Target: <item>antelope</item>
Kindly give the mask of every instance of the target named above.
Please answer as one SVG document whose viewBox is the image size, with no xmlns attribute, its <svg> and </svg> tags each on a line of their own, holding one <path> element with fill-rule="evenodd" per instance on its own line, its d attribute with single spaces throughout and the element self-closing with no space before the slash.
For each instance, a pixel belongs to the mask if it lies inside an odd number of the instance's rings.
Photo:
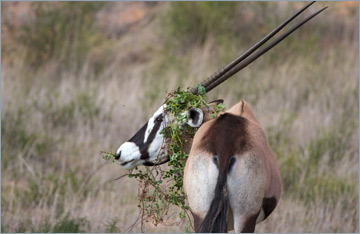
<svg viewBox="0 0 360 234">
<path fill-rule="evenodd" d="M 281 179 L 274 155 L 268 143 L 264 132 L 249 105 L 243 100 L 215 118 L 203 124 L 195 134 L 190 153 L 184 171 L 184 188 L 194 219 L 195 231 L 200 233 L 217 232 L 227 232 L 228 226 L 227 218 L 229 204 L 233 221 L 228 229 L 238 232 L 254 232 L 256 223 L 260 222 L 270 215 L 275 208 L 279 200 L 281 192 Z"/>
<path fill-rule="evenodd" d="M 185 152 L 190 154 L 186 164 L 184 178 L 184 188 L 194 220 L 196 232 L 226 232 L 228 226 L 238 232 L 254 232 L 255 224 L 265 219 L 275 208 L 279 200 L 281 192 L 281 178 L 274 156 L 267 142 L 265 134 L 248 104 L 242 100 L 227 111 L 218 115 L 214 120 L 210 117 L 213 110 L 210 108 L 206 109 L 192 108 L 183 113 L 188 118 L 182 123 L 198 129 L 193 139 L 185 143 L 184 148 Z M 149 166 L 159 165 L 169 161 L 168 151 L 161 130 L 169 124 L 171 117 L 165 111 L 167 105 L 163 104 L 133 137 L 119 147 L 114 158 L 126 169 L 132 169 L 140 165 Z M 315 2 L 311 2 L 304 7 L 264 37 L 253 46 L 223 68 L 200 83 L 208 92 L 251 63 L 276 45 L 304 24 L 328 7 L 321 9 L 300 22 L 255 53 L 259 47 L 263 45 L 290 22 Z M 233 216 L 233 222 L 228 224 L 228 216 Z M 197 90 L 193 87 L 189 92 L 196 94 Z M 217 100 L 209 104 L 217 104 L 223 100 Z"/>
</svg>

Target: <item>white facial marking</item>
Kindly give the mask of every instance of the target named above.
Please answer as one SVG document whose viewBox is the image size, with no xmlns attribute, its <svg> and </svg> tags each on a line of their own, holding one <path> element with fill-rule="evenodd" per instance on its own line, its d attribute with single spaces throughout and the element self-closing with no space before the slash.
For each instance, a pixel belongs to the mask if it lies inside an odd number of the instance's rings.
<svg viewBox="0 0 360 234">
<path fill-rule="evenodd" d="M 145 130 L 144 142 L 145 144 L 155 124 L 155 120 L 152 116 L 148 122 L 146 132 Z"/>
<path fill-rule="evenodd" d="M 148 123 L 147 128 L 145 132 L 144 141 L 144 143 L 146 143 L 149 136 L 151 132 L 152 131 L 155 124 L 156 118 L 161 114 L 163 114 L 164 108 L 165 105 L 162 105 L 154 114 L 149 120 Z"/>
<path fill-rule="evenodd" d="M 117 151 L 117 155 L 121 150 L 121 155 L 118 161 L 121 164 L 127 163 L 125 165 L 121 165 L 127 169 L 131 169 L 135 167 L 137 165 L 133 165 L 139 160 L 140 160 L 141 154 L 139 148 L 135 143 L 131 142 L 126 142 L 122 144 Z"/>
<path fill-rule="evenodd" d="M 124 165 L 123 164 L 123 168 L 127 169 L 128 170 L 134 169 L 136 166 L 143 165 L 143 163 L 146 161 L 144 160 L 140 160 L 136 161 L 133 161 L 128 163 Z"/>
<path fill-rule="evenodd" d="M 164 139 L 162 134 L 160 134 L 162 127 L 160 127 L 158 132 L 157 132 L 155 137 L 151 143 L 148 149 L 149 157 L 150 157 L 149 160 L 153 161 L 157 159 L 157 157 L 160 153 L 162 145 Z"/>
</svg>

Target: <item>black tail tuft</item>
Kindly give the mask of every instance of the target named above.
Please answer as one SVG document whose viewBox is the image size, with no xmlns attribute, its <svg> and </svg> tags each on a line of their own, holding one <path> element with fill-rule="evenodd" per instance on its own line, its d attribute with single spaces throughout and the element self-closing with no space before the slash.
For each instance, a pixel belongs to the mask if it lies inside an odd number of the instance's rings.
<svg viewBox="0 0 360 234">
<path fill-rule="evenodd" d="M 215 196 L 211 204 L 208 212 L 199 228 L 196 232 L 205 233 L 227 233 L 227 220 L 229 201 L 228 196 L 228 192 L 226 186 L 226 174 L 224 179 L 219 179 L 215 189 Z"/>
</svg>

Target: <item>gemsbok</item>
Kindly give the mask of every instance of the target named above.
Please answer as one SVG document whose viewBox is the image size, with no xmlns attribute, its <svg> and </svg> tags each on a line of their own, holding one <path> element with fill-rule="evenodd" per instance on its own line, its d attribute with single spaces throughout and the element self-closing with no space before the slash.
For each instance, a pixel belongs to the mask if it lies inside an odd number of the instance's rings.
<svg viewBox="0 0 360 234">
<path fill-rule="evenodd" d="M 194 219 L 195 231 L 203 233 L 214 232 L 226 232 L 228 228 L 228 206 L 230 206 L 233 218 L 233 222 L 229 229 L 238 232 L 254 232 L 255 224 L 265 219 L 274 210 L 280 197 L 281 191 L 281 179 L 274 155 L 267 141 L 265 134 L 250 107 L 246 102 L 242 100 L 224 113 L 202 125 L 195 134 L 189 157 L 186 162 L 184 177 L 184 187 Z"/>
<path fill-rule="evenodd" d="M 205 109 L 191 108 L 184 113 L 187 117 L 184 123 L 195 128 L 199 127 L 193 139 L 189 140 L 184 146 L 186 153 L 190 153 L 186 163 L 184 178 L 184 187 L 194 219 L 195 232 L 227 232 L 228 228 L 234 228 L 235 232 L 254 232 L 255 224 L 265 219 L 275 208 L 279 200 L 281 191 L 281 177 L 274 156 L 268 143 L 265 134 L 250 107 L 245 101 L 241 101 L 227 111 L 219 114 L 214 120 L 211 116 L 213 109 Z M 161 130 L 168 125 L 171 118 L 164 111 L 167 105 L 163 104 L 135 135 L 119 147 L 114 158 L 126 169 L 132 169 L 139 165 L 150 166 L 162 164 L 169 161 L 168 151 Z M 328 7 L 321 9 L 300 22 L 271 42 L 256 52 L 254 52 L 306 9 L 315 2 L 311 2 L 264 37 L 248 50 L 217 72 L 199 84 L 208 92 L 251 63 L 276 45 L 304 24 Z M 196 94 L 197 90 L 194 88 L 189 91 Z M 215 100 L 215 104 L 223 101 Z"/>
</svg>

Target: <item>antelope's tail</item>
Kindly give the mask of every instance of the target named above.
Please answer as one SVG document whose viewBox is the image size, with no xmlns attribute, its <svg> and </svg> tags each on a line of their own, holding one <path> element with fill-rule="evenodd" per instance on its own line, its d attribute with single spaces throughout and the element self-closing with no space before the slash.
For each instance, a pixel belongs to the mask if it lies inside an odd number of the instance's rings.
<svg viewBox="0 0 360 234">
<path fill-rule="evenodd" d="M 220 171 L 217 183 L 215 189 L 215 194 L 214 198 L 211 203 L 209 210 L 199 228 L 196 232 L 203 233 L 227 233 L 227 221 L 229 202 L 227 187 L 226 188 L 227 173 L 222 173 Z"/>
</svg>

